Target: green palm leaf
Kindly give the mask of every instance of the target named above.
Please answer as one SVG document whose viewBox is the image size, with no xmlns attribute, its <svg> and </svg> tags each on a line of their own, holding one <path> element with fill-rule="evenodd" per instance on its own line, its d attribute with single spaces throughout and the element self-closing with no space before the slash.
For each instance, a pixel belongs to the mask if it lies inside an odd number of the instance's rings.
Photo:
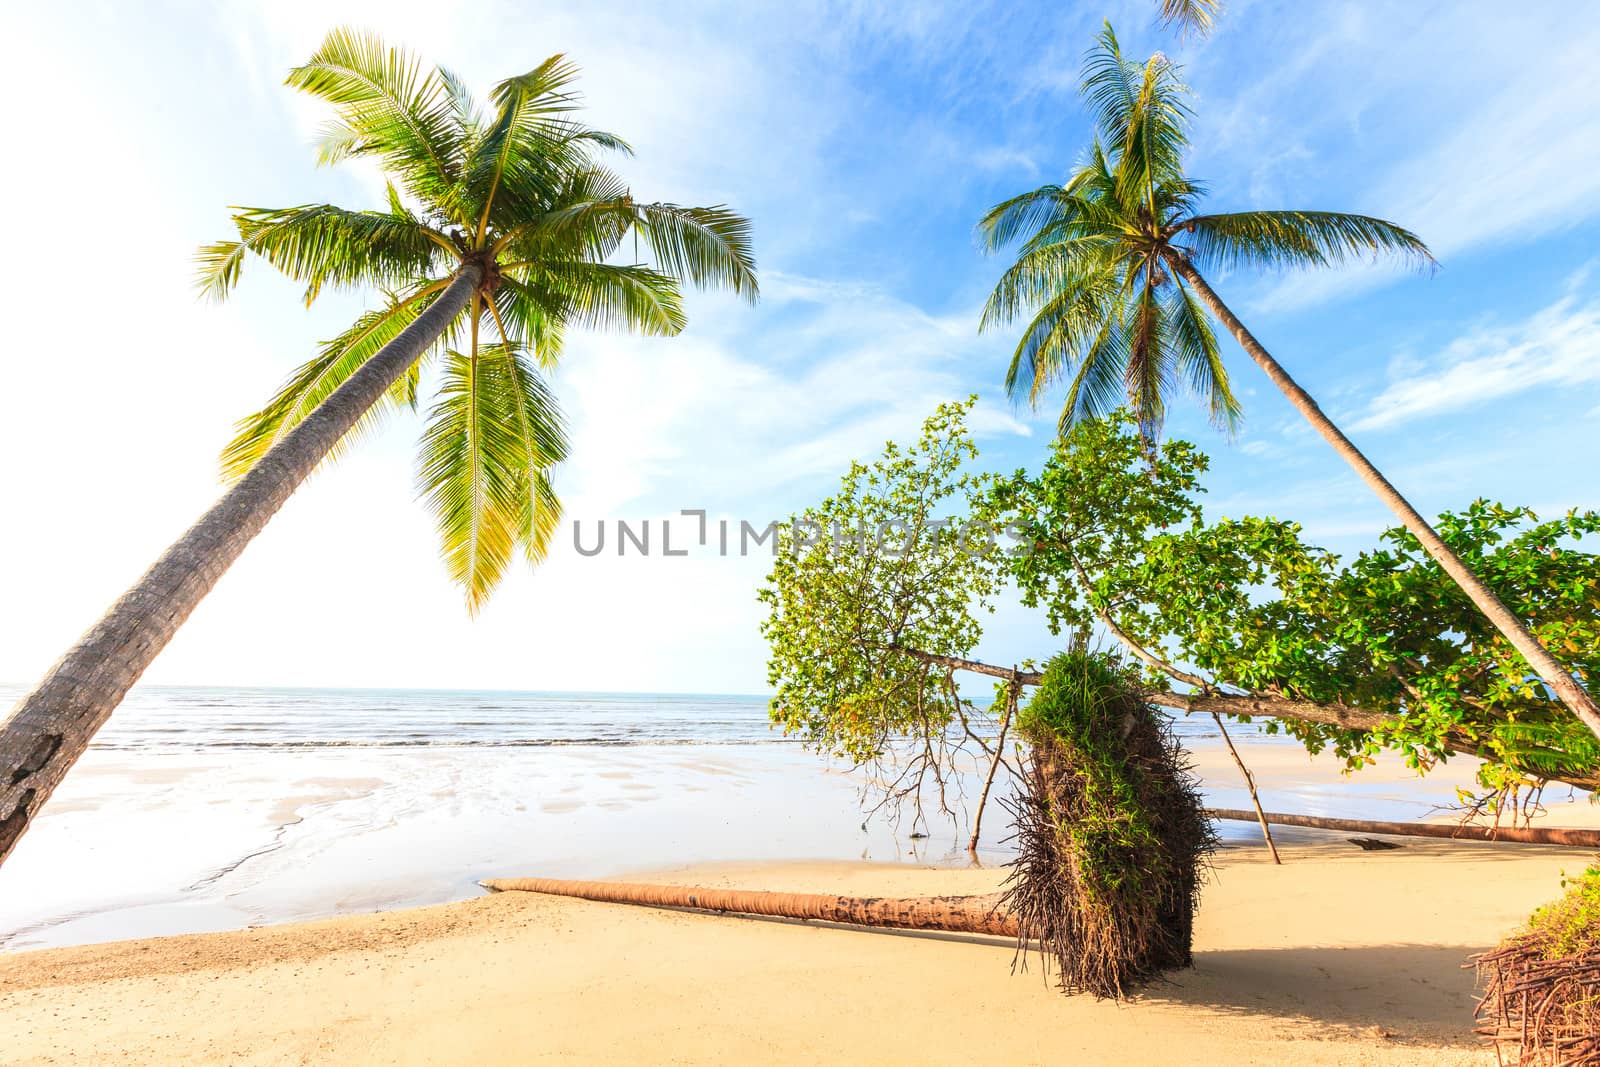
<svg viewBox="0 0 1600 1067">
<path fill-rule="evenodd" d="M 452 579 L 463 587 L 470 612 L 478 611 L 503 576 L 520 540 L 531 559 L 542 558 L 560 511 L 547 482 L 548 468 L 566 457 L 566 442 L 559 409 L 542 380 L 509 345 L 483 345 L 475 355 L 452 350 L 446 354 L 441 388 L 422 439 L 419 483 L 422 496 L 438 523 L 443 556 Z"/>
<path fill-rule="evenodd" d="M 291 71 L 286 83 L 333 104 L 339 119 L 325 130 L 320 157 L 329 164 L 354 156 L 376 156 L 389 174 L 411 193 L 442 216 L 464 224 L 458 190 L 465 139 L 459 119 L 461 98 L 437 71 L 425 71 L 417 59 L 403 50 L 386 46 L 377 36 L 343 28 L 333 30 L 306 64 Z"/>
<path fill-rule="evenodd" d="M 1197 265 L 1224 267 L 1326 267 L 1339 265 L 1352 258 L 1394 256 L 1423 267 L 1435 261 L 1423 241 L 1410 231 L 1380 219 L 1356 214 L 1314 211 L 1253 211 L 1236 213 L 1195 216 L 1173 224 L 1172 232 Z"/>
<path fill-rule="evenodd" d="M 238 279 L 240 257 L 247 251 L 259 254 L 286 276 L 307 284 L 306 303 L 311 304 L 324 286 L 399 286 L 428 274 L 441 252 L 451 250 L 448 240 L 407 213 L 368 211 L 357 212 L 323 204 L 280 209 L 242 208 L 233 217 L 241 239 L 234 247 L 215 244 L 202 252 L 199 283 L 203 292 L 222 298 Z"/>
<path fill-rule="evenodd" d="M 225 481 L 236 481 L 372 356 L 415 320 L 442 287 L 429 286 L 360 316 L 350 328 L 324 346 L 316 358 L 297 369 L 266 406 L 237 423 L 235 436 L 222 452 L 221 467 Z M 419 365 L 414 364 L 410 372 L 335 446 L 325 462 L 333 462 L 353 444 L 395 410 L 416 408 Z"/>
<path fill-rule="evenodd" d="M 692 208 L 665 203 L 639 205 L 636 225 L 664 273 L 687 279 L 697 285 L 714 285 L 728 288 L 754 303 L 758 293 L 753 256 L 750 252 L 750 224 L 748 220 L 722 205 Z"/>
</svg>

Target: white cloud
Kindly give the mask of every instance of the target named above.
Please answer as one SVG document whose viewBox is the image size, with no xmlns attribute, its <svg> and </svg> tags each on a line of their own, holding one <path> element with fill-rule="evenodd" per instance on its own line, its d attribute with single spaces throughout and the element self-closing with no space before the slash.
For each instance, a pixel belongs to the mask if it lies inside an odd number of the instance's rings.
<svg viewBox="0 0 1600 1067">
<path fill-rule="evenodd" d="M 1452 341 L 1432 360 L 1419 368 L 1414 362 L 1371 401 L 1365 414 L 1353 425 L 1354 430 L 1389 428 L 1416 419 L 1472 408 L 1493 400 L 1539 387 L 1583 385 L 1600 381 L 1600 298 L 1581 299 L 1576 292 L 1572 292 L 1518 324 L 1507 326 L 1480 325 Z"/>
<path fill-rule="evenodd" d="M 1224 35 L 1193 57 L 1191 73 L 1196 84 L 1213 92 L 1200 100 L 1196 128 L 1196 174 L 1221 181 L 1233 209 L 1296 207 L 1357 211 L 1389 219 L 1419 234 L 1448 269 L 1451 261 L 1496 242 L 1524 243 L 1595 217 L 1600 210 L 1600 169 L 1594 166 L 1594 145 L 1600 142 L 1600 69 L 1591 60 L 1600 46 L 1600 23 L 1557 7 L 1530 7 L 1508 18 L 1503 4 L 1461 2 L 1441 11 L 1424 5 L 1334 5 L 1309 21 L 1274 19 L 1254 27 L 1250 45 L 1264 51 L 1260 73 L 1239 85 L 1233 71 L 1240 57 Z M 1357 266 L 1337 271 L 1295 272 L 1266 284 L 1250 305 L 1259 313 L 1289 312 L 1416 275 L 1388 266 Z M 1242 24 L 1244 15 L 1235 11 L 1224 23 Z"/>
</svg>

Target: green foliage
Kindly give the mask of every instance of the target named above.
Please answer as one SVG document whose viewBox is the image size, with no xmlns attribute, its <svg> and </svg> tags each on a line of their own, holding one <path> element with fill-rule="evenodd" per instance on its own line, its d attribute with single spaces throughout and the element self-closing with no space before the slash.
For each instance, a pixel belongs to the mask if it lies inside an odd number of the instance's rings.
<svg viewBox="0 0 1600 1067">
<path fill-rule="evenodd" d="M 1415 235 L 1380 219 L 1334 212 L 1280 211 L 1198 214 L 1204 186 L 1183 173 L 1191 116 L 1187 90 L 1173 65 L 1159 53 L 1142 64 L 1127 59 L 1108 25 L 1084 61 L 1082 91 L 1097 133 L 1084 163 L 1064 184 L 1044 186 L 994 206 L 978 225 L 980 239 L 991 252 L 1016 243 L 1019 253 L 990 296 L 981 324 L 985 329 L 1027 320 L 1006 377 L 1006 390 L 1037 405 L 1050 387 L 1067 382 L 1062 427 L 1130 406 L 1147 441 L 1158 437 L 1171 393 L 1181 385 L 1205 402 L 1213 423 L 1231 432 L 1241 415 L 1210 323 L 1195 294 L 1173 267 L 1182 261 L 1195 266 L 1326 267 L 1356 256 L 1390 255 L 1431 263 L 1427 249 Z M 1163 0 L 1163 16 L 1204 31 L 1217 5 L 1193 0 Z"/>
<path fill-rule="evenodd" d="M 1388 748 L 1422 771 L 1460 748 L 1477 749 L 1487 760 L 1481 784 L 1494 790 L 1539 778 L 1592 775 L 1600 756 L 1592 737 L 1535 681 L 1521 657 L 1403 528 L 1384 532 L 1380 546 L 1347 562 L 1304 541 L 1298 524 L 1272 518 L 1205 520 L 1198 499 L 1206 459 L 1185 442 L 1167 442 L 1151 465 L 1127 418 L 1077 426 L 1059 440 L 1038 476 L 1022 472 L 995 482 L 985 514 L 1027 524 L 1038 551 L 1006 560 L 1026 603 L 1046 607 L 1053 630 L 1084 629 L 1099 619 L 1166 664 L 1186 664 L 1207 684 L 1325 704 L 1338 703 L 1387 713 L 1385 726 L 1365 732 L 1291 720 L 1282 727 L 1316 751 L 1330 745 L 1354 767 Z M 1600 561 L 1579 547 L 1582 537 L 1600 532 L 1600 513 L 1578 512 L 1543 522 L 1531 511 L 1477 501 L 1464 512 L 1441 516 L 1440 533 L 1580 679 L 1600 678 Z"/>
<path fill-rule="evenodd" d="M 465 263 L 483 270 L 481 288 L 428 354 L 446 361 L 422 443 L 419 486 L 438 522 L 442 552 L 472 611 L 486 600 L 518 548 L 532 562 L 542 558 L 561 512 L 550 474 L 568 451 L 558 404 L 541 375 L 556 366 L 568 327 L 617 327 L 657 335 L 675 334 L 685 326 L 680 283 L 727 287 L 753 301 L 757 291 L 748 221 L 723 206 L 698 207 L 636 202 L 626 182 L 598 161 L 597 152 L 629 152 L 623 139 L 577 121 L 576 67 L 559 54 L 493 88 L 490 112 L 481 111 L 458 78 L 370 35 L 339 28 L 287 82 L 328 104 L 336 117 L 323 129 L 318 158 L 328 164 L 359 158 L 376 162 L 390 181 L 382 210 L 353 211 L 321 203 L 283 209 L 235 208 L 237 239 L 208 245 L 198 253 L 199 287 L 208 297 L 225 298 L 237 283 L 244 260 L 253 254 L 305 286 L 308 304 L 326 289 L 380 289 L 387 297 L 295 372 L 266 406 L 241 421 L 221 460 L 225 478 L 237 479 L 432 303 Z M 417 408 L 419 370 L 415 367 L 334 452 L 394 411 Z M 649 252 L 654 264 L 615 262 L 630 235 Z"/>
<path fill-rule="evenodd" d="M 841 491 L 804 517 L 846 529 L 896 518 L 925 528 L 939 506 L 1001 532 L 993 552 L 957 552 L 950 537 L 926 540 L 913 558 L 816 551 L 780 557 L 762 597 L 772 611 L 762 628 L 774 651 L 769 667 L 776 720 L 828 750 L 860 759 L 879 751 L 889 736 L 942 729 L 960 712 L 940 667 L 912 652 L 964 657 L 979 639 L 978 616 L 1003 583 L 1014 583 L 1026 604 L 1044 610 L 1051 632 L 1081 643 L 1093 630 L 1108 632 L 1144 662 L 1151 687 L 1189 687 L 1360 710 L 1376 728 L 1357 730 L 1289 717 L 1266 724 L 1300 739 L 1313 753 L 1330 747 L 1354 769 L 1391 750 L 1420 772 L 1461 751 L 1485 758 L 1479 781 L 1492 796 L 1554 778 L 1592 783 L 1600 770 L 1600 746 L 1536 680 L 1518 654 L 1403 529 L 1387 530 L 1375 548 L 1345 560 L 1306 542 L 1297 523 L 1269 517 L 1207 520 L 1200 503 L 1207 458 L 1188 442 L 1169 441 L 1152 450 L 1126 412 L 1071 427 L 1038 471 L 981 477 L 963 470 L 977 452 L 961 421 L 965 406 L 945 407 L 928 424 L 915 449 L 888 448 L 877 464 L 853 467 Z M 1576 511 L 1545 521 L 1530 511 L 1481 501 L 1439 519 L 1440 534 L 1581 680 L 1600 678 L 1600 559 L 1584 545 L 1600 531 L 1600 513 Z"/>
<path fill-rule="evenodd" d="M 770 612 L 760 627 L 770 647 L 768 677 L 775 694 L 771 706 L 772 721 L 821 750 L 864 763 L 878 758 L 892 739 L 901 735 L 938 736 L 962 713 L 943 668 L 905 653 L 906 649 L 958 657 L 970 652 L 982 630 L 975 612 L 985 609 L 995 588 L 998 550 L 962 543 L 967 502 L 981 494 L 985 479 L 963 469 L 977 450 L 964 424 L 974 400 L 942 406 L 927 420 L 917 443 L 905 449 L 890 442 L 872 464 L 852 463 L 837 492 L 780 527 L 778 553 L 760 598 Z"/>
<path fill-rule="evenodd" d="M 1544 959 L 1553 959 L 1600 951 L 1600 866 L 1592 866 L 1575 877 L 1563 879 L 1565 895 L 1554 903 L 1537 909 L 1530 918 L 1525 934 L 1537 947 Z"/>
</svg>

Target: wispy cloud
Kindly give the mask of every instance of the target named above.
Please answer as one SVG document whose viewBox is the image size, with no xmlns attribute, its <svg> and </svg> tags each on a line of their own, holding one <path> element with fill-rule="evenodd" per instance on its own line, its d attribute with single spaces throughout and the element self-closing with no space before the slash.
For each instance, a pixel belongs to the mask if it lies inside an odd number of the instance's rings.
<svg viewBox="0 0 1600 1067">
<path fill-rule="evenodd" d="M 1408 360 L 1407 370 L 1372 400 L 1366 413 L 1353 425 L 1356 430 L 1388 428 L 1416 419 L 1463 410 L 1531 389 L 1555 385 L 1572 386 L 1600 382 L 1600 296 L 1581 297 L 1576 283 L 1564 297 L 1520 323 L 1507 326 L 1482 325 L 1453 340 L 1431 361 Z"/>
<path fill-rule="evenodd" d="M 1393 220 L 1421 235 L 1445 265 L 1490 245 L 1523 244 L 1600 215 L 1600 169 L 1593 166 L 1593 145 L 1600 142 L 1600 112 L 1591 103 L 1600 92 L 1600 70 L 1590 60 L 1600 45 L 1600 24 L 1556 8 L 1531 9 L 1511 19 L 1500 4 L 1451 4 L 1448 18 L 1424 4 L 1374 10 L 1370 5 L 1335 5 L 1313 24 L 1279 24 L 1258 75 L 1239 83 L 1231 71 L 1241 58 L 1226 39 L 1195 57 L 1192 74 L 1203 95 L 1197 122 L 1196 171 L 1217 181 L 1219 196 L 1240 206 L 1321 208 L 1362 212 Z M 1382 265 L 1331 272 L 1293 273 L 1265 285 L 1251 305 L 1257 313 L 1293 311 L 1404 279 L 1406 273 Z"/>
</svg>

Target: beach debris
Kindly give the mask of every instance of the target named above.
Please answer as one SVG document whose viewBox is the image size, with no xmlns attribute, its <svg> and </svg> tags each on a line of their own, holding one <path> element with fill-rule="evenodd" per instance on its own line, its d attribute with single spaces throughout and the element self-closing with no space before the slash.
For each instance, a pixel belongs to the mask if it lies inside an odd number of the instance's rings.
<svg viewBox="0 0 1600 1067">
<path fill-rule="evenodd" d="M 1348 841 L 1364 850 L 1371 851 L 1393 850 L 1402 848 L 1402 845 L 1377 838 L 1349 838 Z"/>
<path fill-rule="evenodd" d="M 1000 907 L 1000 895 L 916 897 L 864 897 L 722 889 L 693 886 L 529 878 L 488 879 L 478 883 L 492 892 L 527 892 L 574 897 L 593 901 L 823 921 L 860 926 L 983 934 L 1014 938 L 1018 931 L 1017 921 Z"/>
<path fill-rule="evenodd" d="M 1569 890 L 1563 898 L 1535 912 L 1524 929 L 1493 950 L 1475 957 L 1467 966 L 1474 967 L 1485 990 L 1476 1008 L 1477 1033 L 1495 1048 L 1499 1061 L 1525 1067 L 1600 1067 L 1600 867 L 1592 867 L 1575 879 L 1567 880 Z"/>
</svg>

